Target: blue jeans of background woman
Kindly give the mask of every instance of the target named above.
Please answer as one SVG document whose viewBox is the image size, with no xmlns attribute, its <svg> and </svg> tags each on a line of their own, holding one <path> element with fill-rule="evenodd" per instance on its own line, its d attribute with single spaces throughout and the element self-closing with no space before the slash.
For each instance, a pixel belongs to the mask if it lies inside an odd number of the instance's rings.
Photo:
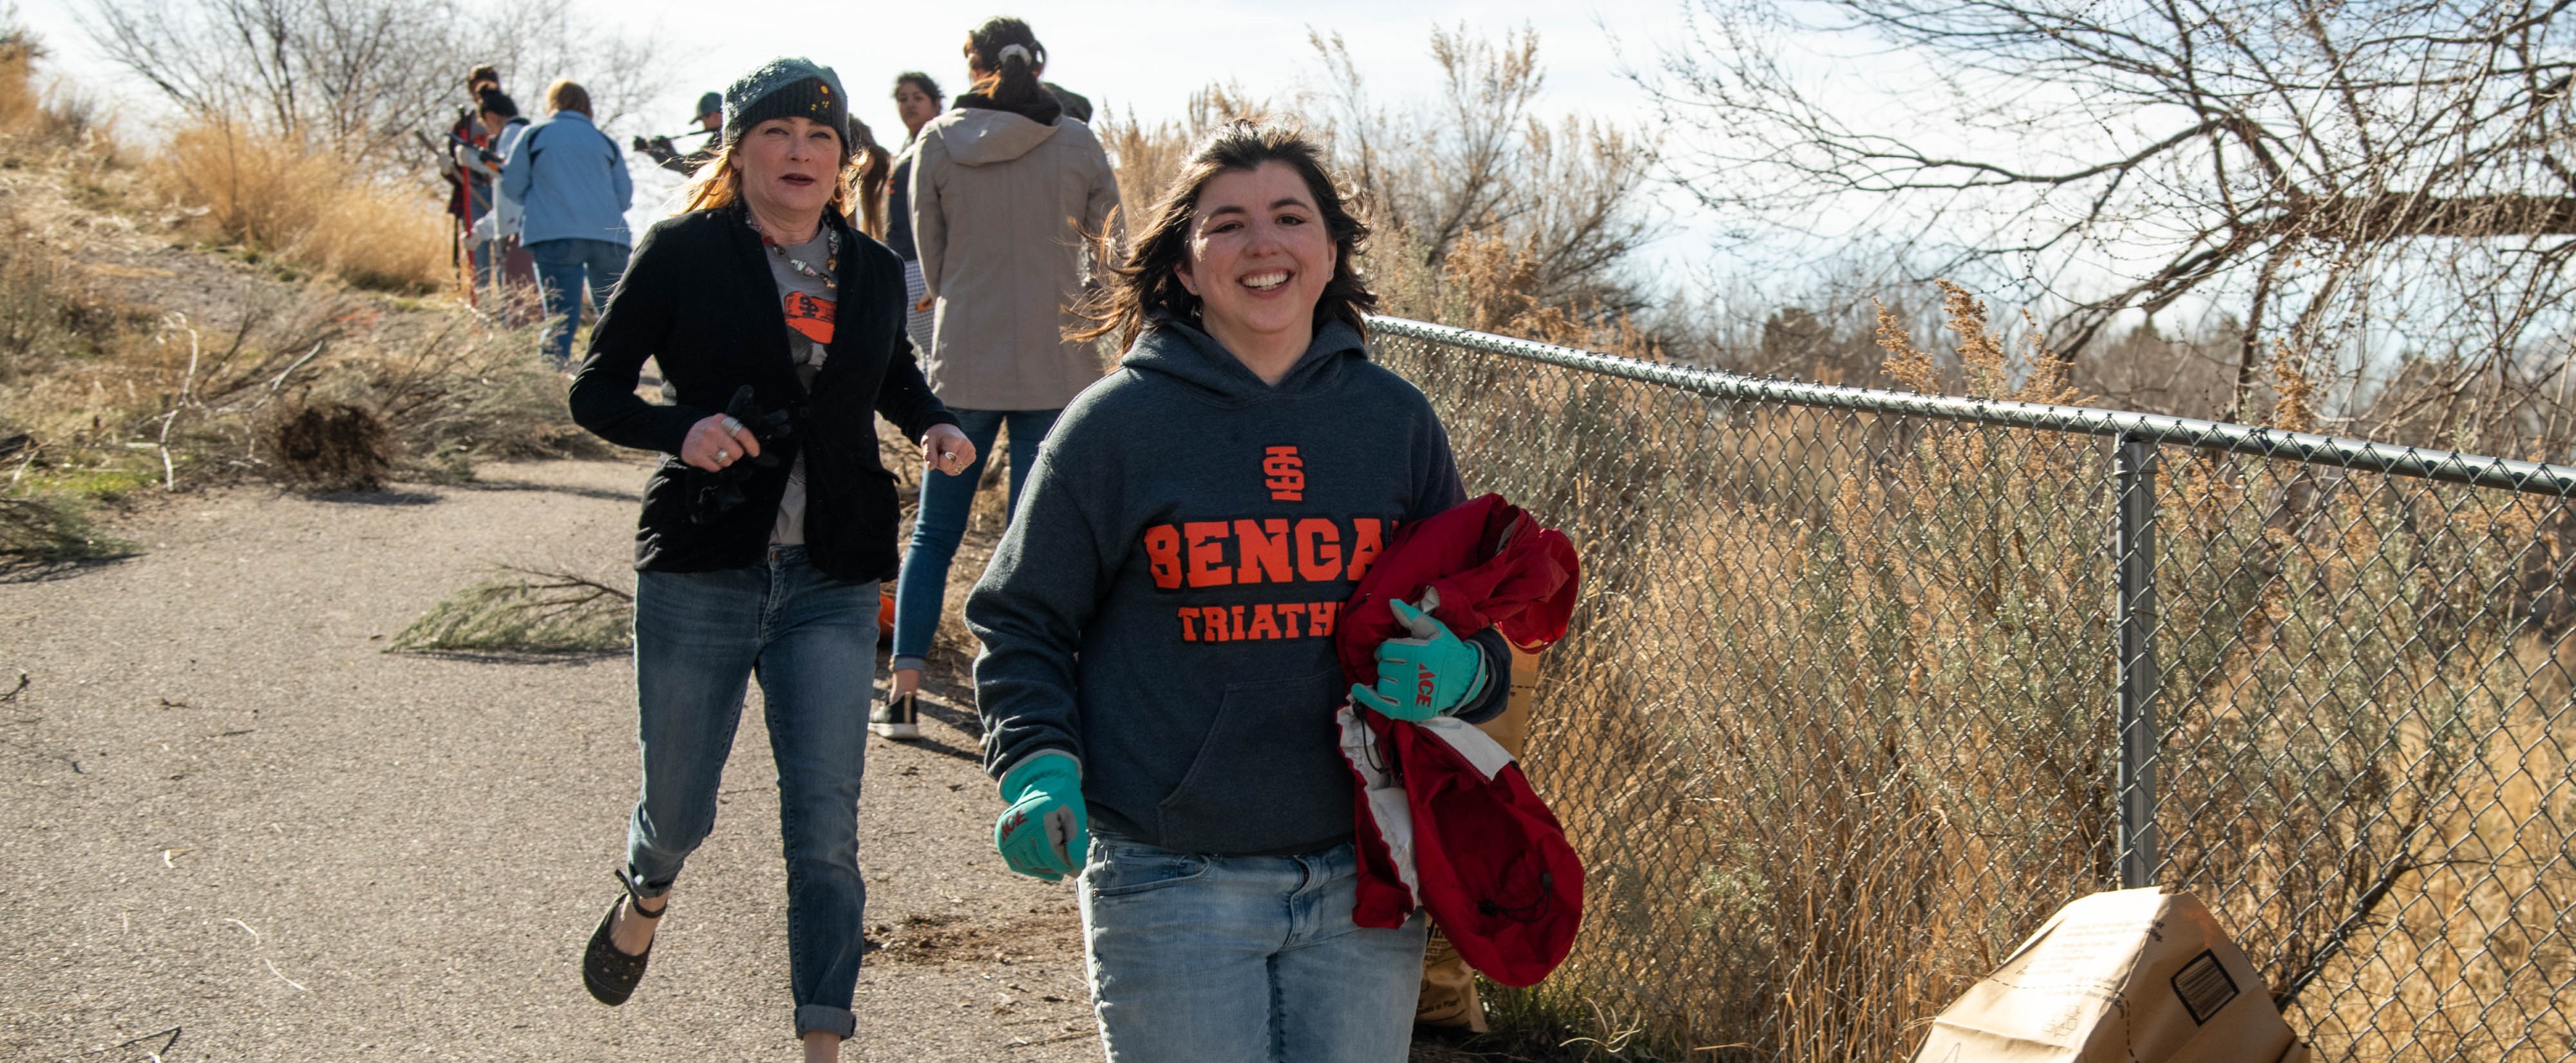
<svg viewBox="0 0 2576 1063">
<path fill-rule="evenodd" d="M 1040 445 L 1062 412 L 1058 409 L 1027 411 L 982 411 L 950 407 L 977 453 L 975 464 L 956 476 L 926 473 L 919 506 L 898 579 L 891 669 L 922 669 L 943 611 L 949 568 L 967 526 L 977 486 L 999 432 L 1007 425 L 1010 443 L 1007 505 L 1013 509 Z"/>
<path fill-rule="evenodd" d="M 1351 844 L 1304 855 L 1239 857 L 1181 853 L 1094 835 L 1078 890 L 1095 1006 L 1110 1063 L 1403 1063 L 1409 1050 L 1427 932 L 1421 913 L 1395 929 L 1359 928 L 1352 921 L 1358 864 Z"/>
<path fill-rule="evenodd" d="M 849 1038 L 856 1028 L 850 1007 L 860 964 L 865 891 L 856 855 L 857 819 L 876 638 L 878 584 L 840 582 L 812 566 L 801 546 L 773 546 L 760 566 L 703 573 L 640 572 L 635 603 L 635 668 L 639 696 L 643 781 L 628 831 L 628 872 L 649 897 L 667 892 L 691 852 L 707 837 L 716 816 L 718 790 L 751 676 L 759 678 L 778 785 L 787 870 L 790 967 L 796 1032 L 827 1031 Z"/>
<path fill-rule="evenodd" d="M 581 319 L 582 293 L 587 286 L 593 306 L 604 308 L 628 261 L 630 246 L 606 241 L 570 238 L 540 241 L 528 244 L 540 283 L 544 309 L 549 321 L 546 343 L 558 368 L 570 366 L 574 329 Z"/>
</svg>

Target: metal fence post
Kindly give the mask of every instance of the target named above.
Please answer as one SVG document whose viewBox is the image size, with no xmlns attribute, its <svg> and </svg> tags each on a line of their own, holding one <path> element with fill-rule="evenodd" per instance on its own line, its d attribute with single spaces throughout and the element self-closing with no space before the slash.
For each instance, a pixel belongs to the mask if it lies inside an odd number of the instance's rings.
<svg viewBox="0 0 2576 1063">
<path fill-rule="evenodd" d="M 2126 433 L 2118 438 L 2114 460 L 2116 523 L 2114 538 L 2118 658 L 2117 732 L 2119 745 L 2115 797 L 2118 807 L 2118 871 L 2123 889 L 2153 885 L 2157 864 L 2155 759 L 2158 737 L 2153 703 L 2160 681 L 2152 643 L 2155 623 L 2154 534 L 2157 507 L 2153 479 L 2156 444 Z"/>
</svg>

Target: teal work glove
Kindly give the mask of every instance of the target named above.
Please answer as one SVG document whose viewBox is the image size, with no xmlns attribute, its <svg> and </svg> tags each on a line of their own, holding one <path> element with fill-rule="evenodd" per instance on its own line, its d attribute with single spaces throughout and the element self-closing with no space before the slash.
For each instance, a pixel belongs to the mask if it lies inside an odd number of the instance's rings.
<svg viewBox="0 0 2576 1063">
<path fill-rule="evenodd" d="M 1452 711 L 1483 692 L 1485 664 L 1480 648 L 1454 635 L 1444 624 L 1401 600 L 1389 600 L 1389 606 L 1413 637 L 1386 640 L 1375 651 L 1379 675 L 1374 687 L 1356 684 L 1350 689 L 1353 702 L 1394 719 L 1421 722 Z"/>
<path fill-rule="evenodd" d="M 1014 766 L 1001 780 L 1001 794 L 1012 803 L 995 822 L 994 844 L 1012 871 L 1051 882 L 1079 873 L 1086 863 L 1088 843 L 1087 814 L 1081 791 L 1079 765 L 1069 754 L 1039 753 Z"/>
</svg>

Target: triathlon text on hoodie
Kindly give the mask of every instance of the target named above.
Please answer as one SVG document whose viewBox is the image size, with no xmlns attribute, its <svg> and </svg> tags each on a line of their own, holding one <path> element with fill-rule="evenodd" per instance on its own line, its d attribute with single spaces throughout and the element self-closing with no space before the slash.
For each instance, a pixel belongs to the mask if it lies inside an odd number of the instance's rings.
<svg viewBox="0 0 2576 1063">
<path fill-rule="evenodd" d="M 1296 584 L 1330 584 L 1334 597 L 1310 602 L 1237 602 L 1178 606 L 1175 612 L 1182 641 L 1201 643 L 1331 637 L 1348 587 L 1366 574 L 1398 522 L 1376 517 L 1248 516 L 1155 524 L 1144 528 L 1141 538 L 1155 588 L 1160 592 Z M 1294 446 L 1268 446 L 1261 451 L 1259 469 L 1273 501 L 1302 502 L 1305 484 L 1302 463 Z"/>
</svg>

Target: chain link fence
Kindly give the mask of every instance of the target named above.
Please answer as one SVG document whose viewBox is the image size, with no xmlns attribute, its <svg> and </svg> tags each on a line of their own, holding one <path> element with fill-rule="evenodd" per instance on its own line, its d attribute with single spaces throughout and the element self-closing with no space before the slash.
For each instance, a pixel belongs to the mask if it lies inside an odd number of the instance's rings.
<svg viewBox="0 0 2576 1063">
<path fill-rule="evenodd" d="M 2197 894 L 2252 956 L 2296 1029 L 2330 1060 L 2566 1060 L 2576 1055 L 2576 816 L 2569 715 L 2576 469 L 2143 414 L 1824 386 L 1662 366 L 1389 318 L 1371 324 L 1381 359 L 1424 389 L 1447 424 L 1471 491 L 1498 490 L 1572 536 L 1588 566 L 1573 635 L 1549 653 L 1528 764 L 1590 869 L 1588 923 L 1572 959 L 1534 998 L 1665 1058 L 1901 1061 L 1935 1014 L 2063 902 L 2096 891 L 2151 883 Z"/>
</svg>

